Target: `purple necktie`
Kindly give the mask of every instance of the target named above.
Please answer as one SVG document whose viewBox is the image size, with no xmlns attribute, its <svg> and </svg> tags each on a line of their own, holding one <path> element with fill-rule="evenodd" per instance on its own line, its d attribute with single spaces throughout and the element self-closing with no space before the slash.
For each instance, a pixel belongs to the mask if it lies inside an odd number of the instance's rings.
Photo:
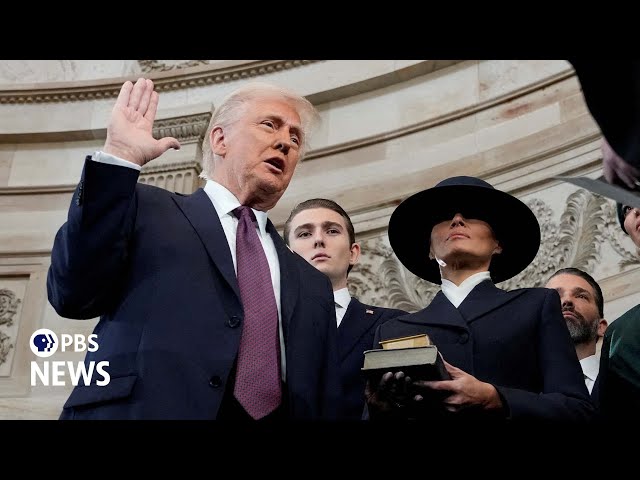
<svg viewBox="0 0 640 480">
<path fill-rule="evenodd" d="M 251 207 L 241 206 L 232 211 L 238 219 L 236 242 L 237 275 L 244 312 L 244 319 L 238 356 L 234 393 L 235 397 L 252 418 L 259 419 L 274 411 L 281 403 L 280 349 L 278 329 L 278 312 L 268 262 L 256 230 L 257 222 Z"/>
</svg>

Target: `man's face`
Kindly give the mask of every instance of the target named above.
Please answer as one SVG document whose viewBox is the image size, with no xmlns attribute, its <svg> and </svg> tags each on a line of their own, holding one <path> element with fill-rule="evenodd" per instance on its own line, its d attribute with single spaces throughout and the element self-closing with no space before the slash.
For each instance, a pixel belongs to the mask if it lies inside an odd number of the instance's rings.
<svg viewBox="0 0 640 480">
<path fill-rule="evenodd" d="M 345 219 L 338 212 L 325 208 L 315 208 L 301 211 L 292 220 L 290 225 L 289 244 L 292 250 L 330 278 L 334 290 L 346 287 L 347 273 L 350 265 L 356 265 L 361 249 L 357 243 L 351 245 Z"/>
<path fill-rule="evenodd" d="M 599 325 L 601 320 L 596 302 L 596 296 L 594 291 L 590 284 L 584 279 L 576 275 L 568 274 L 559 274 L 550 279 L 544 287 L 557 290 L 561 298 L 562 312 L 570 332 L 571 337 L 575 344 L 587 343 L 596 340 L 599 335 Z"/>
<path fill-rule="evenodd" d="M 628 233 L 635 245 L 640 249 L 640 209 L 625 206 L 623 210 L 625 217 L 624 223 L 625 229 Z"/>
<path fill-rule="evenodd" d="M 288 102 L 282 99 L 262 99 L 249 102 L 244 106 L 239 119 L 230 126 L 214 128 L 211 133 L 212 151 L 221 157 L 220 163 L 216 165 L 212 178 L 230 190 L 243 204 L 265 211 L 273 207 L 284 193 L 292 177 L 299 158 L 299 152 L 303 141 L 300 117 L 294 107 Z"/>
<path fill-rule="evenodd" d="M 462 261 L 476 263 L 483 263 L 490 262 L 492 255 L 501 251 L 499 244 L 495 237 L 491 228 L 485 221 L 474 219 L 467 219 L 458 213 L 452 219 L 438 223 L 432 229 L 431 235 L 430 256 L 443 260 L 448 264 L 453 264 Z"/>
</svg>

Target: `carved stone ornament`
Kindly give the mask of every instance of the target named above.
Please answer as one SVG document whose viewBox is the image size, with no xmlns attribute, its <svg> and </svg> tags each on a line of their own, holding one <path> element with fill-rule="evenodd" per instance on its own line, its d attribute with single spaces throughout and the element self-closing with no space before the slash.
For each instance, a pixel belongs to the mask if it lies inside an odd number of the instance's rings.
<svg viewBox="0 0 640 480">
<path fill-rule="evenodd" d="M 9 343 L 10 337 L 4 333 L 0 332 L 0 365 L 2 365 L 6 360 L 8 356 L 10 349 L 13 348 L 13 344 Z"/>
<path fill-rule="evenodd" d="M 157 60 L 138 60 L 138 64 L 139 64 L 143 73 L 155 72 L 162 71 L 166 71 L 186 68 L 209 64 L 209 60 L 191 60 L 173 64 L 169 64 L 161 63 Z"/>
<path fill-rule="evenodd" d="M 553 210 L 540 199 L 533 199 L 526 202 L 538 219 L 541 227 L 541 245 L 535 260 L 520 274 L 498 285 L 501 289 L 508 290 L 526 287 L 542 287 L 552 273 L 561 268 L 574 267 L 591 273 L 601 259 L 600 248 L 603 243 L 608 242 L 621 258 L 618 264 L 620 270 L 640 264 L 638 256 L 624 247 L 621 242 L 623 234 L 617 222 L 615 207 L 607 200 L 580 188 L 569 196 L 559 223 L 553 221 Z M 349 275 L 349 285 L 350 293 L 365 303 L 414 312 L 426 307 L 440 289 L 439 285 L 432 284 L 412 274 L 399 262 L 388 244 L 387 235 L 362 242 L 362 258 Z"/>
<path fill-rule="evenodd" d="M 165 137 L 175 137 L 181 144 L 194 143 L 202 143 L 205 134 L 211 118 L 211 113 L 199 114 L 156 120 L 153 130 L 153 136 L 157 139 Z"/>
<path fill-rule="evenodd" d="M 18 299 L 14 292 L 8 289 L 0 289 L 0 325 L 4 325 L 11 326 L 13 322 L 13 317 L 17 312 L 18 306 L 21 301 L 22 300 Z"/>
</svg>

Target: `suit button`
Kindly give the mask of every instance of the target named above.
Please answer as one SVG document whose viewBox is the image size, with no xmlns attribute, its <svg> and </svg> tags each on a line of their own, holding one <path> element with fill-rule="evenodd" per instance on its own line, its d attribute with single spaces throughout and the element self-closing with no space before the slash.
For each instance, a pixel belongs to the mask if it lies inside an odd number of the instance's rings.
<svg viewBox="0 0 640 480">
<path fill-rule="evenodd" d="M 469 338 L 469 334 L 465 332 L 461 334 L 458 341 L 459 343 L 464 344 L 468 342 Z"/>
<path fill-rule="evenodd" d="M 219 376 L 215 375 L 216 376 L 212 376 L 209 381 L 209 385 L 214 388 L 217 388 L 221 386 L 222 384 L 222 380 Z"/>
<path fill-rule="evenodd" d="M 229 318 L 228 318 L 226 323 L 228 327 L 233 328 L 235 328 L 239 326 L 241 322 L 241 318 L 235 315 Z"/>
</svg>

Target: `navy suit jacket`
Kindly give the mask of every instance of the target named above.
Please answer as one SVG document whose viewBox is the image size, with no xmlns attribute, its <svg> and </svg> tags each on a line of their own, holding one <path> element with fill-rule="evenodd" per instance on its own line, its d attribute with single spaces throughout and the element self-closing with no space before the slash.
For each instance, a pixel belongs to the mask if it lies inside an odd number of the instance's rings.
<svg viewBox="0 0 640 480">
<path fill-rule="evenodd" d="M 67 220 L 56 235 L 47 282 L 49 302 L 61 316 L 76 319 L 100 318 L 95 330 L 99 349 L 86 355 L 85 362 L 109 360 L 110 383 L 104 387 L 94 384 L 76 386 L 64 406 L 61 418 L 104 419 L 215 419 L 234 367 L 242 329 L 243 311 L 231 253 L 218 216 L 207 194 L 201 189 L 188 197 L 136 182 L 140 173 L 134 169 L 95 162 L 87 157 L 81 180 L 73 197 Z M 279 258 L 281 278 L 281 308 L 286 356 L 287 417 L 305 419 L 336 418 L 340 389 L 335 312 L 332 290 L 329 279 L 288 249 L 269 221 L 266 229 L 272 236 Z"/>
<path fill-rule="evenodd" d="M 377 307 L 363 304 L 355 298 L 352 298 L 338 329 L 338 348 L 340 360 L 340 369 L 343 391 L 342 405 L 341 411 L 344 418 L 350 420 L 362 420 L 365 403 L 364 391 L 365 385 L 365 379 L 361 371 L 364 360 L 363 351 L 381 347 L 374 345 L 374 335 L 377 326 L 390 319 L 408 313 L 402 310 Z"/>
<path fill-rule="evenodd" d="M 490 418 L 529 419 L 559 421 L 589 421 L 593 419 L 594 409 L 584 382 L 581 368 L 563 316 L 559 296 L 555 290 L 543 288 L 529 288 L 507 291 L 495 287 L 491 281 L 484 281 L 475 287 L 457 309 L 440 291 L 429 305 L 419 312 L 388 321 L 377 328 L 375 342 L 398 337 L 427 333 L 446 361 L 481 380 L 495 386 L 505 406 L 505 415 Z"/>
</svg>

